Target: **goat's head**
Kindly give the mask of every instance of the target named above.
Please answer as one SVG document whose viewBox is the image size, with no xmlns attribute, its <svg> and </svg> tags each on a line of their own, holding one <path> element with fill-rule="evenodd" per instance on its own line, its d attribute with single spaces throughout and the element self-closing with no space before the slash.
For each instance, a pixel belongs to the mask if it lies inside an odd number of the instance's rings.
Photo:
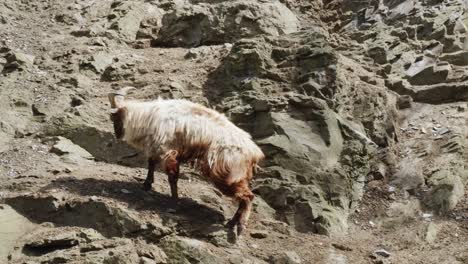
<svg viewBox="0 0 468 264">
<path fill-rule="evenodd" d="M 129 90 L 133 89 L 133 87 L 125 87 L 114 93 L 109 93 L 108 96 L 111 106 L 111 111 L 110 118 L 113 123 L 115 135 L 117 139 L 122 139 L 125 134 L 124 124 L 124 120 L 126 116 L 127 110 L 124 105 L 125 96 Z"/>
</svg>

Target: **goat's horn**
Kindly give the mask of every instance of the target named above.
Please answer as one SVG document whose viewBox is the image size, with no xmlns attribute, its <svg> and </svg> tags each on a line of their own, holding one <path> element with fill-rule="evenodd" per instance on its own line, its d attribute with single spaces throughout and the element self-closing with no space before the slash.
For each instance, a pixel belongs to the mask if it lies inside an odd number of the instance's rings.
<svg viewBox="0 0 468 264">
<path fill-rule="evenodd" d="M 128 86 L 120 89 L 119 91 L 107 94 L 112 108 L 117 108 L 121 107 L 121 105 L 127 92 L 133 89 L 134 89 L 134 87 Z"/>
</svg>

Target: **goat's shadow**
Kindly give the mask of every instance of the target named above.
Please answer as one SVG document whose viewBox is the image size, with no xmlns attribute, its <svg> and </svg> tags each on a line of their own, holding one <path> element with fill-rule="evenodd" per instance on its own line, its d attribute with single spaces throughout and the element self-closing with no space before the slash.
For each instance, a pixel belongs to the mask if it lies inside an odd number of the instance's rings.
<svg viewBox="0 0 468 264">
<path fill-rule="evenodd" d="M 142 190 L 142 183 L 133 181 L 107 180 L 92 178 L 79 179 L 71 177 L 59 179 L 44 187 L 43 190 L 58 189 L 63 189 L 75 194 L 82 196 L 88 196 L 105 197 L 126 203 L 129 208 L 140 212 L 144 211 L 157 214 L 161 218 L 164 225 L 170 226 L 174 226 L 180 235 L 204 236 L 208 233 L 224 229 L 223 223 L 226 220 L 222 210 L 212 208 L 204 204 L 200 204 L 189 198 L 180 198 L 177 200 L 172 199 L 169 195 L 163 194 L 156 190 L 146 191 Z"/>
</svg>

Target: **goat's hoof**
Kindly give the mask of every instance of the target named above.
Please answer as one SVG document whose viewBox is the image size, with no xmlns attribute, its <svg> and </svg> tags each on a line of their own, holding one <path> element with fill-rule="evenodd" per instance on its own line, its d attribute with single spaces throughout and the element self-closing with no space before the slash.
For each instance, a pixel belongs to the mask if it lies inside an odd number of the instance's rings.
<svg viewBox="0 0 468 264">
<path fill-rule="evenodd" d="M 246 228 L 246 226 L 242 224 L 239 223 L 237 226 L 237 236 L 240 237 L 243 232 Z"/>
<path fill-rule="evenodd" d="M 228 221 L 225 225 L 225 227 L 232 229 L 233 228 L 238 224 L 238 221 L 234 220 L 236 219 L 232 219 Z"/>
<path fill-rule="evenodd" d="M 145 191 L 150 191 L 152 189 L 152 185 L 149 183 L 145 182 L 143 185 L 142 189 Z"/>
</svg>

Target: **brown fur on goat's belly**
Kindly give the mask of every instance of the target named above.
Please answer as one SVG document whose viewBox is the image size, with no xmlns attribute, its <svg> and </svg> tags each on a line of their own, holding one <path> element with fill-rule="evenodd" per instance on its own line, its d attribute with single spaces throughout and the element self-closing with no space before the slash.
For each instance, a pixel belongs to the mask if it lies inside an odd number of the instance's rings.
<svg viewBox="0 0 468 264">
<path fill-rule="evenodd" d="M 151 102 L 129 101 L 124 100 L 125 91 L 121 91 L 108 95 L 114 113 L 111 117 L 117 137 L 143 151 L 148 158 L 148 174 L 144 184 L 144 190 L 150 190 L 154 179 L 154 173 L 156 162 L 160 162 L 162 169 L 167 173 L 173 199 L 178 198 L 177 189 L 177 183 L 179 175 L 179 168 L 182 163 L 192 163 L 201 173 L 204 179 L 215 185 L 224 195 L 236 198 L 239 202 L 239 207 L 232 219 L 228 222 L 228 226 L 237 226 L 239 235 L 245 227 L 251 211 L 254 196 L 249 187 L 249 183 L 253 176 L 253 169 L 264 157 L 263 152 L 252 140 L 250 135 L 230 122 L 225 116 L 212 109 L 184 100 L 164 100 L 160 99 Z"/>
</svg>

